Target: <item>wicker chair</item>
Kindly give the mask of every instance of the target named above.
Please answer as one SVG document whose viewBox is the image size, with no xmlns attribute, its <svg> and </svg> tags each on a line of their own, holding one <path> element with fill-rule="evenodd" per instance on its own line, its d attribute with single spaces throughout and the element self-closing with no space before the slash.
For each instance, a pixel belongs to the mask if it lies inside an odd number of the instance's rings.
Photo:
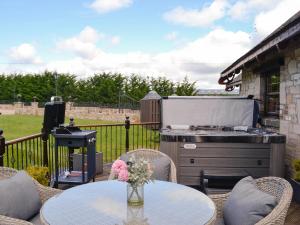
<svg viewBox="0 0 300 225">
<path fill-rule="evenodd" d="M 133 155 L 138 158 L 143 158 L 146 160 L 151 162 L 152 161 L 157 158 L 161 157 L 165 157 L 169 158 L 171 163 L 170 167 L 170 171 L 169 180 L 171 182 L 177 183 L 176 168 L 174 163 L 169 156 L 157 150 L 149 149 L 137 149 L 126 153 L 130 156 L 131 155 Z M 110 175 L 108 179 L 111 180 L 115 177 L 114 176 L 111 172 Z"/>
<path fill-rule="evenodd" d="M 291 202 L 292 196 L 293 191 L 291 185 L 285 180 L 281 178 L 277 177 L 263 177 L 265 178 L 260 178 L 256 180 L 258 188 L 263 191 L 272 195 L 275 196 L 278 202 L 277 206 L 273 209 L 271 213 L 257 223 L 255 225 L 283 225 Z M 224 203 L 228 198 L 230 193 L 225 194 L 213 195 L 208 196 L 214 201 L 217 209 L 217 220 L 219 225 L 223 223 L 219 221 L 221 221 L 223 217 L 223 209 Z"/>
<path fill-rule="evenodd" d="M 40 184 L 35 180 L 33 179 L 34 182 L 39 192 L 42 203 L 42 204 L 51 197 L 57 194 L 62 192 L 63 191 L 59 190 L 44 186 Z M 26 221 L 1 215 L 0 216 L 0 225 L 34 225 L 31 223 Z M 3 179 L 5 179 L 14 176 L 17 172 L 17 170 L 10 168 L 4 167 L 0 167 L 0 180 Z"/>
</svg>

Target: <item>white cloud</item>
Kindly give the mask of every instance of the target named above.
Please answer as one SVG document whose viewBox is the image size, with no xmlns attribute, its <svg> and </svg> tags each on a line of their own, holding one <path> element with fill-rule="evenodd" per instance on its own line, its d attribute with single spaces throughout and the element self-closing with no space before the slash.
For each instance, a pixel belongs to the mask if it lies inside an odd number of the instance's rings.
<svg viewBox="0 0 300 225">
<path fill-rule="evenodd" d="M 95 73 L 104 72 L 120 72 L 128 75 L 134 73 L 153 76 L 165 75 L 169 78 L 179 82 L 186 74 L 193 80 L 198 80 L 198 86 L 201 88 L 215 88 L 220 87 L 217 83 L 220 72 L 247 51 L 253 46 L 253 42 L 248 33 L 240 31 L 234 32 L 220 28 L 214 29 L 205 35 L 191 42 L 185 41 L 172 50 L 154 54 L 139 51 L 115 54 L 104 51 L 96 45 L 101 41 L 105 41 L 109 44 L 119 44 L 121 39 L 119 36 L 112 36 L 101 33 L 94 28 L 87 26 L 78 34 L 72 37 L 62 40 L 57 43 L 57 48 L 61 50 L 67 50 L 75 54 L 74 58 L 67 60 L 62 60 L 50 61 L 46 64 L 18 65 L 0 66 L 0 72 L 14 71 L 21 72 L 41 71 L 45 69 L 73 73 L 81 77 L 91 76 Z M 210 25 L 215 21 L 225 16 L 229 16 L 235 19 L 240 19 L 251 14 L 251 18 L 254 18 L 257 33 L 256 35 L 259 40 L 273 31 L 300 9 L 300 1 L 290 0 L 252 0 L 248 1 L 244 0 L 238 1 L 230 8 L 226 0 L 214 0 L 210 5 L 206 5 L 198 10 L 185 9 L 180 7 L 174 9 L 164 15 L 165 19 L 171 22 L 182 24 L 188 26 L 194 26 L 198 27 Z M 8 55 L 12 61 L 17 62 L 39 63 L 41 61 L 34 46 L 27 43 L 25 43 L 19 46 L 11 48 Z M 181 39 L 176 32 L 170 32 L 163 37 L 167 40 L 177 42 Z"/>
<path fill-rule="evenodd" d="M 230 7 L 229 12 L 228 12 L 231 18 L 236 19 L 242 20 L 248 18 L 249 14 L 253 13 L 257 13 L 257 11 L 262 11 L 267 10 L 272 8 L 278 3 L 283 0 L 240 0 L 236 2 Z"/>
<path fill-rule="evenodd" d="M 255 25 L 258 37 L 262 38 L 268 35 L 282 24 L 287 20 L 293 15 L 300 10 L 300 1 L 290 0 L 282 0 L 274 7 L 270 10 L 259 13 L 255 18 Z"/>
<path fill-rule="evenodd" d="M 80 33 L 78 36 L 78 39 L 83 42 L 90 43 L 95 43 L 99 40 L 104 38 L 105 35 L 96 31 L 95 29 L 89 26 L 86 26 Z"/>
<path fill-rule="evenodd" d="M 100 49 L 95 47 L 95 55 L 91 58 L 78 57 L 70 60 L 53 61 L 48 63 L 45 69 L 52 70 L 56 70 L 60 72 L 68 72 L 76 74 L 82 77 L 96 73 L 103 72 L 120 72 L 128 75 L 134 73 L 153 76 L 165 75 L 169 78 L 175 81 L 179 81 L 187 74 L 191 80 L 199 80 L 199 88 L 214 88 L 218 87 L 217 81 L 219 77 L 219 72 L 234 60 L 251 48 L 251 41 L 249 35 L 243 32 L 233 32 L 220 29 L 215 29 L 203 37 L 198 38 L 198 39 L 172 51 L 163 52 L 158 54 L 152 54 L 140 52 L 131 52 L 120 54 L 104 52 Z"/>
<path fill-rule="evenodd" d="M 34 64 L 38 64 L 42 63 L 42 62 L 41 58 L 37 55 L 36 48 L 31 44 L 27 43 L 23 43 L 23 44 L 18 45 L 20 46 L 13 47 L 9 50 L 8 55 L 11 60 L 16 63 Z"/>
<path fill-rule="evenodd" d="M 102 13 L 107 13 L 113 11 L 118 10 L 122 8 L 129 7 L 133 2 L 133 0 L 95 0 L 94 2 L 90 4 L 90 7 L 95 10 L 99 13 L 104 14 Z"/>
<path fill-rule="evenodd" d="M 173 32 L 166 34 L 164 38 L 169 41 L 175 41 L 177 39 L 178 35 L 178 33 L 173 31 Z"/>
<path fill-rule="evenodd" d="M 219 28 L 212 31 L 203 37 L 196 40 L 188 44 L 183 48 L 172 51 L 172 57 L 180 61 L 186 61 L 189 63 L 197 62 L 195 63 L 207 63 L 208 65 L 229 63 L 230 62 L 244 52 L 249 48 L 251 43 L 250 38 L 248 34 L 240 31 L 236 32 L 227 31 Z"/>
<path fill-rule="evenodd" d="M 186 26 L 195 27 L 203 27 L 211 25 L 213 22 L 224 17 L 228 4 L 226 0 L 214 0 L 211 4 L 207 6 L 204 6 L 200 9 L 186 9 L 180 6 L 177 7 L 172 10 L 167 12 L 163 15 L 164 19 L 170 22 L 177 24 L 181 24 Z"/>
<path fill-rule="evenodd" d="M 249 35 L 243 32 L 233 32 L 222 29 L 214 29 L 206 35 L 186 44 L 182 47 L 169 51 L 153 54 L 143 52 L 111 53 L 105 52 L 94 44 L 98 38 L 90 38 L 98 36 L 99 32 L 88 28 L 89 32 L 83 32 L 72 38 L 65 40 L 60 43 L 69 50 L 75 52 L 77 56 L 68 60 L 61 60 L 49 61 L 47 64 L 29 68 L 17 65 L 10 66 L 5 68 L 0 66 L 0 72 L 39 72 L 45 70 L 72 73 L 77 75 L 81 78 L 85 78 L 91 76 L 95 73 L 106 72 L 119 72 L 128 75 L 134 73 L 151 76 L 166 76 L 174 81 L 181 81 L 186 74 L 192 81 L 198 81 L 198 88 L 221 88 L 217 83 L 220 71 L 250 48 L 251 42 Z M 84 53 L 90 53 L 81 49 L 91 46 L 92 57 L 83 57 Z M 87 33 L 93 34 L 90 37 Z"/>
<path fill-rule="evenodd" d="M 104 34 L 97 32 L 94 28 L 87 26 L 80 33 L 80 34 L 74 37 L 67 39 L 61 41 L 57 43 L 57 48 L 61 50 L 69 50 L 73 52 L 79 56 L 83 58 L 92 59 L 90 58 L 96 57 L 99 53 L 100 55 L 100 51 L 97 47 L 96 44 L 100 39 L 104 38 Z"/>
<path fill-rule="evenodd" d="M 110 38 L 112 39 L 110 40 L 113 45 L 117 45 L 120 44 L 121 40 L 122 39 L 118 36 L 114 36 Z"/>
</svg>

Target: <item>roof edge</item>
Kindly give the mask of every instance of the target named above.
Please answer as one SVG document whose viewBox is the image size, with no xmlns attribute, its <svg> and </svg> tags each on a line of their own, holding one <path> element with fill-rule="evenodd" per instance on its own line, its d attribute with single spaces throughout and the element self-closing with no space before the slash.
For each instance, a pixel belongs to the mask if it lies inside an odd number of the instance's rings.
<svg viewBox="0 0 300 225">
<path fill-rule="evenodd" d="M 219 84 L 227 84 L 228 82 L 227 80 L 235 76 L 234 74 L 236 70 L 240 70 L 242 66 L 264 52 L 277 45 L 281 42 L 286 40 L 300 33 L 300 11 L 299 11 L 289 19 L 269 35 L 246 53 L 239 58 L 233 63 L 224 70 L 221 73 L 219 80 Z"/>
</svg>

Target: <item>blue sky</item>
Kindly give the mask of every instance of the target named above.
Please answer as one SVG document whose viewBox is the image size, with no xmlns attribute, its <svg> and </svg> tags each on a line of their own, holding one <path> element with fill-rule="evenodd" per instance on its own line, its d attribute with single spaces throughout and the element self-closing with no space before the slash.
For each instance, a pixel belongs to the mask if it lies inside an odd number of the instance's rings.
<svg viewBox="0 0 300 225">
<path fill-rule="evenodd" d="M 46 69 L 74 73 L 80 78 L 85 78 L 96 72 L 121 72 L 126 74 L 137 73 L 144 75 L 165 76 L 176 81 L 182 80 L 186 74 L 192 80 L 196 80 L 199 88 L 214 88 L 218 87 L 216 82 L 220 71 L 256 44 L 261 39 L 300 9 L 300 1 L 288 0 L 184 0 L 55 0 L 48 1 L 24 0 L 0 0 L 0 26 L 2 30 L 0 38 L 0 72 L 4 73 L 17 72 L 38 72 Z"/>
</svg>

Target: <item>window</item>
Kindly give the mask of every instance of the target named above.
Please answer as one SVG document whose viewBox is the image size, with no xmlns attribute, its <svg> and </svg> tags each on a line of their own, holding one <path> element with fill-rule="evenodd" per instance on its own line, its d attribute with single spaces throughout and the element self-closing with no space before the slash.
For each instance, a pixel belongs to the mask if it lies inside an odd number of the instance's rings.
<svg viewBox="0 0 300 225">
<path fill-rule="evenodd" d="M 266 91 L 265 94 L 265 114 L 268 116 L 273 116 L 278 117 L 279 115 L 279 106 L 280 102 L 279 98 L 280 84 L 280 73 L 279 69 L 266 73 L 265 76 Z"/>
</svg>

